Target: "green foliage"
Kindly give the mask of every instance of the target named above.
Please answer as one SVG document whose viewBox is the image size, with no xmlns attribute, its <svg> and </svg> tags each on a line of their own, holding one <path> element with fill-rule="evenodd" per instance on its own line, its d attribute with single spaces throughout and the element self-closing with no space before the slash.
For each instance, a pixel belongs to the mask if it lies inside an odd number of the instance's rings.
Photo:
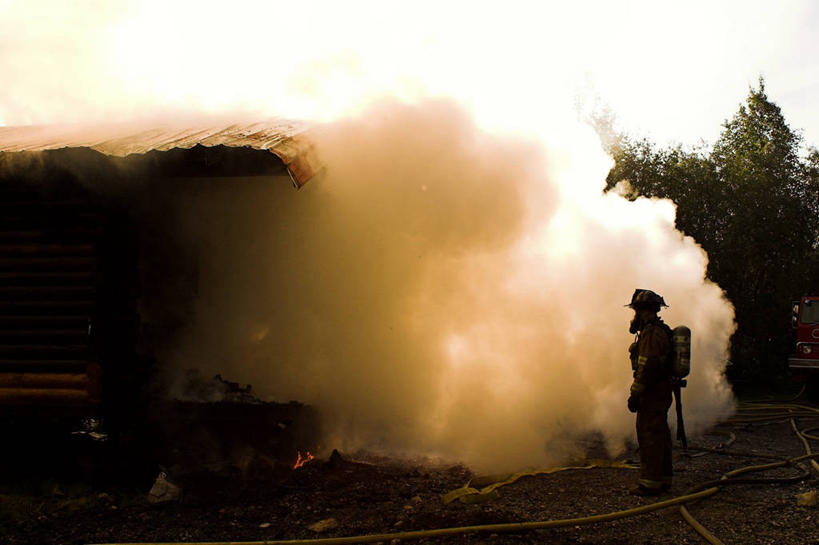
<svg viewBox="0 0 819 545">
<path fill-rule="evenodd" d="M 616 163 L 607 176 L 606 192 L 625 180 L 629 183 L 626 198 L 634 199 L 640 196 L 669 198 L 677 204 L 677 228 L 694 238 L 709 254 L 708 278 L 718 283 L 735 306 L 738 328 L 732 340 L 732 359 L 737 377 L 767 380 L 786 372 L 786 358 L 791 342 L 789 303 L 798 296 L 819 291 L 819 150 L 803 149 L 801 134 L 790 129 L 779 108 L 765 94 L 764 81 L 760 79 L 758 88 L 751 89 L 746 101 L 732 118 L 724 123 L 721 135 L 714 146 L 686 150 L 679 146 L 662 149 L 647 140 L 633 140 L 624 136 L 609 141 L 608 149 Z"/>
</svg>

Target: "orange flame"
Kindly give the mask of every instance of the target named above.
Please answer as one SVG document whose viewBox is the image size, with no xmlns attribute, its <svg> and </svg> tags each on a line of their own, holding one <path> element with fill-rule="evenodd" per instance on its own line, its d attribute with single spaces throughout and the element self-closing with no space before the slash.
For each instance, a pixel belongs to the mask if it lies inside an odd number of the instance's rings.
<svg viewBox="0 0 819 545">
<path fill-rule="evenodd" d="M 314 456 L 307 450 L 305 456 L 303 456 L 299 450 L 297 460 L 293 468 L 294 470 L 303 466 L 308 462 L 314 459 Z"/>
</svg>

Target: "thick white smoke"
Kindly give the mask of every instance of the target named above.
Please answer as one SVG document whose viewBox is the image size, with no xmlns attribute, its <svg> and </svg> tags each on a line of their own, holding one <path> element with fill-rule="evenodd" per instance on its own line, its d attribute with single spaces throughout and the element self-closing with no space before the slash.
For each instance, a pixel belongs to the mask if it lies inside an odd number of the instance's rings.
<svg viewBox="0 0 819 545">
<path fill-rule="evenodd" d="M 769 2 L 664 6 L 654 2 L 505 3 L 502 10 L 475 2 L 304 2 L 242 1 L 228 5 L 153 0 L 73 3 L 0 0 L 0 124 L 113 121 L 209 114 L 335 120 L 313 134 L 327 174 L 295 193 L 287 180 L 222 184 L 199 181 L 180 209 L 189 238 L 201 257 L 198 309 L 185 338 L 167 358 L 179 368 L 197 367 L 248 383 L 278 400 L 296 399 L 320 406 L 328 424 L 327 448 L 380 448 L 448 457 L 488 468 L 536 466 L 571 454 L 577 437 L 601 430 L 614 450 L 632 433 L 633 417 L 624 408 L 631 373 L 627 357 L 629 311 L 623 307 L 635 287 L 655 289 L 672 305 L 663 315 L 671 325 L 686 323 L 693 331 L 693 372 L 685 396 L 689 430 L 697 432 L 730 409 L 731 395 L 721 375 L 734 315 L 718 287 L 703 280 L 707 256 L 675 229 L 672 203 L 642 200 L 632 203 L 601 192 L 609 163 L 590 131 L 566 116 L 578 87 L 602 94 L 626 124 L 690 142 L 713 133 L 762 70 L 770 85 L 801 96 L 803 73 L 775 71 L 800 55 L 770 44 L 803 44 L 791 39 L 811 13 L 805 2 L 793 0 L 771 9 Z M 397 97 L 409 104 L 370 105 L 382 96 Z M 501 132 L 534 135 L 526 139 L 501 137 Z M 706 39 L 690 41 L 693 28 Z"/>
<path fill-rule="evenodd" d="M 359 117 L 322 126 L 313 136 L 327 173 L 295 193 L 286 183 L 236 184 L 200 193 L 196 202 L 188 202 L 188 223 L 201 249 L 200 306 L 188 337 L 173 357 L 180 368 L 195 366 L 242 381 L 279 400 L 295 399 L 318 406 L 328 427 L 325 448 L 363 448 L 457 459 L 483 469 L 506 469 L 545 464 L 575 454 L 574 441 L 590 432 L 601 431 L 614 451 L 633 433 L 633 416 L 624 408 L 632 373 L 627 356 L 629 311 L 624 306 L 636 286 L 657 290 L 672 306 L 664 315 L 671 326 L 685 322 L 693 331 L 693 370 L 685 400 L 690 431 L 696 432 L 730 410 L 731 396 L 722 374 L 734 314 L 718 287 L 703 279 L 707 259 L 700 247 L 674 229 L 674 208 L 670 202 L 642 200 L 633 203 L 600 192 L 609 164 L 589 129 L 564 134 L 569 149 L 589 150 L 583 157 L 546 152 L 540 144 L 489 135 L 479 130 L 455 104 L 444 101 L 412 106 L 384 104 L 367 111 Z"/>
</svg>

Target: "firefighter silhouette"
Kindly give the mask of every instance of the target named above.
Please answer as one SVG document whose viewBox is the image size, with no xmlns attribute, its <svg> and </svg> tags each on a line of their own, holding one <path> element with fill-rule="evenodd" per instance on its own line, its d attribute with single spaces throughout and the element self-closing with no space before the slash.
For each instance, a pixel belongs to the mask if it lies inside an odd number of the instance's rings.
<svg viewBox="0 0 819 545">
<path fill-rule="evenodd" d="M 669 360 L 671 349 L 671 330 L 658 315 L 661 308 L 668 306 L 660 295 L 650 290 L 636 289 L 628 306 L 636 312 L 630 326 L 630 332 L 637 335 L 637 339 L 629 348 L 634 378 L 627 404 L 629 411 L 637 413 L 636 426 L 640 457 L 640 475 L 638 483 L 630 492 L 636 495 L 656 495 L 670 488 L 672 479 L 672 448 L 670 431 L 667 420 L 667 414 L 672 402 L 672 378 Z"/>
</svg>

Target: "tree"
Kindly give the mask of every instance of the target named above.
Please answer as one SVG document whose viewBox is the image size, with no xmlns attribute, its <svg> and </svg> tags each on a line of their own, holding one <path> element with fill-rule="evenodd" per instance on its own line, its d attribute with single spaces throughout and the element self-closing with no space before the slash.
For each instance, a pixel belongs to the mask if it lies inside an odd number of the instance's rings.
<svg viewBox="0 0 819 545">
<path fill-rule="evenodd" d="M 737 331 L 732 339 L 732 359 L 739 374 L 756 379 L 769 379 L 784 372 L 787 353 L 790 347 L 789 304 L 796 297 L 815 290 L 819 259 L 819 154 L 814 148 L 803 152 L 801 135 L 789 128 L 780 109 L 765 93 L 764 81 L 760 79 L 758 89 L 751 88 L 746 101 L 732 118 L 724 123 L 720 137 L 711 149 L 704 145 L 689 151 L 679 146 L 663 149 L 646 140 L 634 140 L 624 136 L 611 141 L 609 149 L 616 163 L 607 176 L 606 192 L 625 179 L 630 183 L 626 198 L 642 196 L 668 198 L 677 204 L 677 228 L 694 238 L 709 254 L 708 278 L 719 284 L 736 308 Z"/>
</svg>

